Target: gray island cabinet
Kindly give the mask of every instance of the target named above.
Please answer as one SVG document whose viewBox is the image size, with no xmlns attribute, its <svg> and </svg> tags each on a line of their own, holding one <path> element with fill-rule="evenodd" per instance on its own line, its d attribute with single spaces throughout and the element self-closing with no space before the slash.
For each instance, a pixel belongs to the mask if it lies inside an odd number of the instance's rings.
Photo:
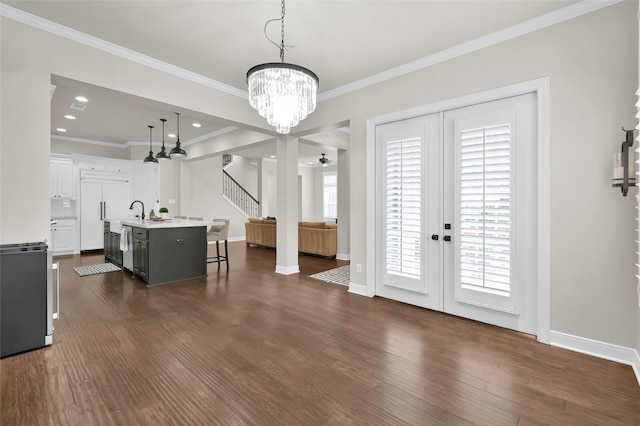
<svg viewBox="0 0 640 426">
<path fill-rule="evenodd" d="M 151 221 L 122 220 L 121 225 L 126 228 L 131 227 L 131 243 L 128 249 L 132 250 L 133 258 L 131 272 L 146 282 L 148 287 L 207 276 L 207 222 L 179 221 L 179 220 L 155 223 Z M 108 256 L 105 250 L 105 259 L 116 263 L 113 255 Z"/>
<path fill-rule="evenodd" d="M 169 283 L 194 278 L 202 277 L 207 275 L 207 263 L 206 259 L 207 253 L 206 226 L 194 227 L 181 227 L 143 228 L 134 226 L 132 230 L 133 236 L 133 273 L 145 281 L 150 286 Z"/>
</svg>

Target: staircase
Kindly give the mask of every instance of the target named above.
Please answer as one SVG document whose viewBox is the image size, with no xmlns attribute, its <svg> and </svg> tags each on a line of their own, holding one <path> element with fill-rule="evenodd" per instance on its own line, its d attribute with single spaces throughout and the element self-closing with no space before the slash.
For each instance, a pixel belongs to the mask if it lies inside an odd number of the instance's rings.
<svg viewBox="0 0 640 426">
<path fill-rule="evenodd" d="M 243 213 L 247 217 L 259 217 L 259 201 L 254 198 L 249 192 L 224 170 L 223 171 L 223 195 L 226 199 Z"/>
</svg>

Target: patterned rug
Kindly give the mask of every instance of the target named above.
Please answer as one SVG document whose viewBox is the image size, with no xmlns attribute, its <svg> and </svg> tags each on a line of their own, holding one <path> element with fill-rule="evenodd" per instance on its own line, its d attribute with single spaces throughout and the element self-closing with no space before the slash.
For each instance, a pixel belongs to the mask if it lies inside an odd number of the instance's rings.
<svg viewBox="0 0 640 426">
<path fill-rule="evenodd" d="M 117 271 L 121 270 L 121 268 L 111 263 L 100 264 L 83 266 L 74 267 L 73 269 L 80 277 L 85 276 L 104 273 L 109 272 Z"/>
<path fill-rule="evenodd" d="M 350 265 L 345 265 L 340 267 L 322 272 L 311 275 L 309 277 L 320 280 L 326 282 L 345 286 L 349 286 L 350 278 Z"/>
</svg>

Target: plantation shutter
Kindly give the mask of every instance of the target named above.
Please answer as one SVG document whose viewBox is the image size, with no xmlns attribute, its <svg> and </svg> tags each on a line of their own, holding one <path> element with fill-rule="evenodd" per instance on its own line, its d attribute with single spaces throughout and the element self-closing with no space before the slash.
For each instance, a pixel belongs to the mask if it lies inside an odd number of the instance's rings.
<svg viewBox="0 0 640 426">
<path fill-rule="evenodd" d="M 422 242 L 421 237 L 421 214 L 422 192 L 421 184 L 422 180 L 421 161 L 422 155 L 421 138 L 410 138 L 386 141 L 386 220 L 384 224 L 386 237 L 386 273 L 412 279 L 420 279 L 421 275 Z"/>
<path fill-rule="evenodd" d="M 459 267 L 459 279 L 462 288 L 490 293 L 509 297 L 511 289 L 511 228 L 512 224 L 511 179 L 511 135 L 512 131 L 510 123 L 501 124 L 460 130 L 459 173 L 459 236 L 460 240 Z"/>
</svg>

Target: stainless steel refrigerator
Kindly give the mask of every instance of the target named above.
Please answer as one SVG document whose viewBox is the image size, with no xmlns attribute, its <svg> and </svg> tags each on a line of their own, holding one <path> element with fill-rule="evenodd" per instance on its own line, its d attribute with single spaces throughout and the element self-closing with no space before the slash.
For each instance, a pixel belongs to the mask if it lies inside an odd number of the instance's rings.
<svg viewBox="0 0 640 426">
<path fill-rule="evenodd" d="M 52 256 L 45 242 L 0 245 L 0 357 L 5 357 L 52 344 L 53 316 Z"/>
</svg>

